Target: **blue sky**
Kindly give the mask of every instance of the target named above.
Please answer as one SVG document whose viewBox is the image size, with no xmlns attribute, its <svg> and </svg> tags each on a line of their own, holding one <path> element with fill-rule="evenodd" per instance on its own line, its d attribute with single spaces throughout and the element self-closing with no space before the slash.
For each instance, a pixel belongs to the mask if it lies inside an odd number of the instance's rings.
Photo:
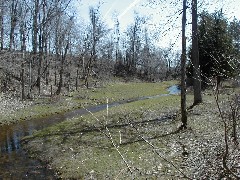
<svg viewBox="0 0 240 180">
<path fill-rule="evenodd" d="M 178 37 L 181 32 L 181 16 L 180 12 L 182 4 L 182 0 L 162 0 L 162 3 L 151 5 L 148 3 L 155 0 L 78 0 L 78 4 L 77 4 L 79 16 L 87 22 L 89 19 L 89 6 L 97 6 L 100 2 L 100 11 L 102 17 L 109 27 L 113 27 L 113 14 L 118 15 L 121 30 L 124 31 L 128 25 L 132 23 L 134 18 L 134 12 L 138 12 L 140 14 L 148 16 L 150 19 L 148 23 L 150 29 L 154 30 L 159 32 L 160 36 L 159 43 L 160 46 L 169 46 L 170 43 L 176 43 L 176 46 L 180 46 L 181 41 Z M 211 12 L 223 8 L 223 12 L 230 18 L 234 16 L 240 19 L 240 0 L 198 0 L 204 3 L 199 7 L 199 11 L 202 11 L 203 9 L 207 10 Z M 190 16 L 190 11 L 188 11 L 189 16 L 188 19 L 189 23 L 191 21 Z M 187 28 L 191 28 L 190 24 Z"/>
<path fill-rule="evenodd" d="M 81 0 L 78 7 L 78 12 L 81 17 L 85 20 L 89 18 L 88 11 L 89 13 L 89 6 L 96 6 L 100 3 L 100 10 L 102 17 L 107 23 L 110 26 L 114 25 L 113 24 L 113 14 L 118 14 L 120 23 L 124 27 L 125 27 L 133 21 L 133 15 L 134 11 L 139 11 L 141 8 L 141 6 L 145 0 L 99 0 Z"/>
</svg>

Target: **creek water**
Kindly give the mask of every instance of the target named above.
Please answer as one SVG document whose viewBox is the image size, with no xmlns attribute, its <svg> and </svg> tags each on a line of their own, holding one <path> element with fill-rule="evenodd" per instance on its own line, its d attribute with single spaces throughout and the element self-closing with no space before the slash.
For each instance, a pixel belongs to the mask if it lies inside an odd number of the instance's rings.
<svg viewBox="0 0 240 180">
<path fill-rule="evenodd" d="M 14 124 L 1 126 L 0 129 L 0 179 L 31 179 L 38 180 L 46 179 L 44 180 L 53 179 L 57 179 L 53 171 L 48 168 L 47 164 L 34 159 L 29 158 L 27 152 L 22 149 L 21 144 L 21 140 L 24 136 L 31 135 L 35 131 L 40 130 L 47 127 L 73 117 L 86 114 L 89 111 L 94 113 L 102 110 L 106 109 L 106 104 L 88 107 L 88 111 L 85 109 L 77 109 L 63 114 L 53 115 L 52 116 L 39 119 L 28 120 Z M 126 100 L 121 101 L 108 104 L 109 107 L 118 106 L 118 105 L 132 102 L 147 99 L 149 99 L 172 94 L 178 94 L 180 91 L 179 86 L 175 85 L 168 89 L 169 93 L 153 96 L 147 96 L 134 99 Z"/>
</svg>

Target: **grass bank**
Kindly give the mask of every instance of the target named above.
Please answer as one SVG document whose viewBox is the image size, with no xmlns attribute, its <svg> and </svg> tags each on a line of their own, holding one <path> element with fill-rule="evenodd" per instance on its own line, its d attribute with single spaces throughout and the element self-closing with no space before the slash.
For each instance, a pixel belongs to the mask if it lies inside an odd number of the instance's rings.
<svg viewBox="0 0 240 180">
<path fill-rule="evenodd" d="M 69 120 L 43 130 L 36 133 L 32 136 L 25 139 L 25 141 L 29 141 L 25 146 L 33 157 L 49 162 L 52 168 L 56 170 L 61 178 L 66 179 L 83 179 L 93 177 L 100 179 L 111 178 L 109 179 L 117 178 L 124 179 L 132 177 L 120 156 L 107 135 L 110 133 L 114 142 L 118 146 L 120 151 L 131 166 L 135 173 L 135 168 L 140 168 L 139 170 L 144 172 L 146 176 L 152 177 L 152 174 L 146 175 L 149 173 L 150 167 L 156 159 L 154 154 L 149 146 L 145 142 L 139 141 L 138 133 L 129 124 L 134 124 L 141 129 L 139 133 L 147 133 L 149 137 L 153 137 L 158 136 L 161 122 L 159 117 L 166 116 L 173 114 L 178 111 L 179 107 L 175 104 L 181 100 L 179 96 L 165 96 L 154 99 L 149 99 L 130 103 L 116 107 L 110 108 L 108 114 L 106 110 L 92 115 L 87 115 Z M 107 125 L 109 131 L 105 130 Z M 135 174 L 136 178 L 140 174 Z M 161 111 L 158 111 L 160 107 Z M 166 121 L 164 123 L 170 123 Z"/>
<path fill-rule="evenodd" d="M 54 114 L 57 114 L 83 107 L 105 103 L 106 103 L 107 99 L 110 102 L 136 98 L 149 95 L 151 96 L 160 94 L 167 93 L 166 88 L 172 85 L 177 83 L 177 81 L 170 81 L 172 82 L 150 83 L 130 83 L 119 82 L 108 84 L 99 88 L 92 88 L 90 89 L 82 88 L 77 91 L 72 92 L 68 93 L 68 94 L 50 97 L 40 97 L 31 101 L 22 101 L 15 99 L 10 98 L 6 98 L 2 100 L 3 95 L 0 95 L 1 102 L 0 103 L 1 108 L 0 115 L 0 124 L 6 124 L 15 123 L 18 121 L 39 118 L 47 116 Z"/>
<path fill-rule="evenodd" d="M 175 95 L 173 96 L 164 96 L 152 99 L 147 99 L 126 104 L 93 114 L 74 118 L 56 125 L 37 132 L 32 136 L 24 138 L 24 146 L 32 157 L 48 162 L 50 167 L 54 169 L 60 178 L 65 179 L 135 179 L 186 179 L 186 177 L 194 179 L 203 179 L 207 177 L 214 179 L 220 178 L 224 173 L 221 161 L 224 150 L 224 145 L 223 141 L 224 133 L 223 123 L 220 118 L 214 95 L 211 91 L 206 91 L 203 97 L 205 102 L 188 111 L 188 129 L 183 131 L 177 131 L 180 124 L 180 117 L 179 113 L 180 103 L 180 97 Z M 232 90 L 222 92 L 219 96 L 220 109 L 227 110 L 231 101 Z M 111 92 L 117 95 L 118 100 L 126 97 L 119 97 L 123 93 L 111 90 L 107 97 L 116 97 Z M 89 97 L 99 97 L 99 102 L 106 100 L 98 95 L 102 90 L 93 91 L 97 94 L 89 94 Z M 188 94 L 188 107 L 191 103 L 193 98 L 191 94 Z M 116 86 L 120 92 L 126 84 Z M 134 94 L 140 94 L 139 88 L 136 88 Z M 231 153 L 237 156 L 239 151 L 235 151 Z M 231 163 L 238 163 L 233 160 Z M 152 83 L 147 85 L 151 87 Z"/>
</svg>

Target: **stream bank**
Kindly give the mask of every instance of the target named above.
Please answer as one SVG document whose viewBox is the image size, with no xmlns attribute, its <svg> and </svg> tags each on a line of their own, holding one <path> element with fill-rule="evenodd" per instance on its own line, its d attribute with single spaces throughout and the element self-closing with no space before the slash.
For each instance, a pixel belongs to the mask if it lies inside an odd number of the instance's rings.
<svg viewBox="0 0 240 180">
<path fill-rule="evenodd" d="M 223 140 L 224 136 L 223 122 L 219 117 L 219 113 L 215 101 L 214 95 L 209 91 L 204 94 L 202 103 L 188 111 L 188 129 L 181 131 L 177 128 L 181 125 L 181 115 L 178 113 L 180 108 L 180 96 L 165 96 L 128 103 L 95 113 L 92 115 L 88 114 L 84 116 L 74 118 L 44 129 L 35 133 L 31 136 L 24 138 L 24 146 L 30 155 L 43 161 L 47 161 L 52 169 L 57 173 L 59 178 L 64 179 L 170 179 L 199 179 L 222 179 L 235 179 L 227 173 L 222 166 L 222 155 L 225 145 Z M 227 157 L 231 160 L 233 171 L 238 173 L 237 169 L 239 162 L 239 149 L 229 140 L 229 147 L 232 153 Z M 231 102 L 225 100 L 229 98 L 229 94 L 219 94 L 220 107 L 224 110 L 229 110 Z M 193 95 L 187 94 L 187 106 L 190 106 L 193 101 Z M 175 116 L 167 116 L 173 114 Z"/>
<path fill-rule="evenodd" d="M 9 125 L 5 125 L 1 127 L 0 136 L 0 163 L 1 161 L 0 168 L 0 178 L 2 179 L 17 178 L 21 177 L 21 179 L 56 179 L 55 175 L 53 171 L 47 168 L 47 164 L 45 164 L 37 160 L 29 158 L 27 153 L 22 148 L 20 141 L 22 137 L 31 135 L 34 131 L 40 130 L 68 119 L 88 113 L 85 109 L 76 109 L 76 110 L 62 114 L 58 114 L 45 118 L 40 118 L 32 120 L 22 121 L 16 124 Z M 155 98 L 166 95 L 160 95 L 141 97 L 128 100 L 121 100 L 123 101 L 108 104 L 109 107 L 112 107 L 141 100 Z M 106 109 L 107 104 L 103 104 L 104 105 L 92 106 L 87 109 L 93 113 Z"/>
</svg>

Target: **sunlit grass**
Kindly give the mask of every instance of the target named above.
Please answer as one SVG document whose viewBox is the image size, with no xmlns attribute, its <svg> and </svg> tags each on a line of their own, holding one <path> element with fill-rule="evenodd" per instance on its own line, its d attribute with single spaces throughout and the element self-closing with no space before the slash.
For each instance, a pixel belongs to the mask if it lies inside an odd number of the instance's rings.
<svg viewBox="0 0 240 180">
<path fill-rule="evenodd" d="M 139 137 L 134 130 L 128 126 L 127 123 L 136 122 L 140 122 L 149 118 L 156 118 L 161 114 L 173 113 L 179 109 L 180 96 L 173 95 L 171 96 L 160 96 L 155 98 L 142 100 L 120 105 L 109 109 L 108 117 L 106 110 L 76 118 L 58 124 L 37 132 L 31 137 L 26 138 L 33 139 L 29 145 L 33 156 L 39 156 L 39 151 L 43 151 L 44 157 L 52 158 L 51 166 L 59 172 L 61 178 L 70 178 L 77 179 L 86 178 L 92 176 L 99 179 L 103 179 L 107 178 L 128 179 L 132 176 L 138 177 L 142 171 L 141 177 L 146 178 L 154 178 L 153 174 L 164 170 L 160 167 L 155 166 L 152 170 L 152 164 L 156 163 L 159 159 L 149 146 L 143 142 L 129 143 L 128 142 L 139 140 Z M 122 127 L 110 128 L 111 134 L 115 143 L 119 146 L 119 150 L 127 160 L 135 175 L 131 175 L 123 161 L 108 139 L 104 134 L 107 130 L 103 128 L 102 124 L 110 125 L 111 126 L 125 124 L 127 126 Z M 150 127 L 146 124 L 143 124 L 141 131 L 143 133 L 150 137 L 158 135 L 159 124 Z M 156 145 L 160 148 L 165 149 L 165 145 L 157 141 Z M 139 172 L 134 171 L 139 168 Z M 102 128 L 100 132 L 98 128 Z M 125 145 L 120 143 L 127 143 Z"/>
<path fill-rule="evenodd" d="M 144 82 L 139 83 L 135 83 L 133 82 L 129 83 L 117 82 L 119 83 L 108 84 L 104 87 L 100 88 L 88 89 L 83 89 L 80 93 L 86 98 L 99 103 L 105 103 L 107 98 L 108 99 L 110 103 L 111 102 L 122 100 L 146 96 L 150 96 L 164 94 L 168 93 L 167 88 L 172 85 L 177 84 L 177 81 L 165 81 L 167 82 L 151 83 L 142 83 Z"/>
<path fill-rule="evenodd" d="M 37 132 L 32 136 L 25 139 L 28 143 L 25 145 L 30 151 L 33 156 L 49 162 L 51 167 L 56 170 L 61 178 L 66 179 L 86 179 L 90 178 L 103 179 L 182 179 L 183 175 L 178 171 L 181 170 L 187 175 L 191 177 L 196 170 L 191 169 L 192 165 L 203 159 L 201 152 L 210 153 L 214 152 L 215 142 L 220 142 L 223 135 L 222 127 L 212 91 L 205 91 L 203 97 L 204 103 L 201 104 L 188 111 L 188 130 L 176 133 L 180 123 L 180 115 L 177 113 L 180 109 L 180 96 L 175 95 L 169 96 L 164 96 L 132 102 L 113 107 L 103 111 L 74 118 Z M 122 159 L 105 133 L 110 132 L 114 142 L 127 162 L 133 173 L 131 173 Z M 164 121 L 158 121 L 155 119 L 176 113 L 177 118 Z M 219 100 L 224 103 L 228 98 L 227 94 L 220 94 Z M 187 105 L 190 106 L 193 101 L 193 95 L 187 95 Z M 147 139 L 154 147 L 145 142 L 143 138 Z M 185 151 L 188 153 L 187 157 L 182 156 Z M 177 169 L 170 163 L 172 162 L 177 168 Z"/>
<path fill-rule="evenodd" d="M 13 123 L 19 121 L 39 118 L 47 116 L 58 113 L 62 113 L 74 109 L 94 105 L 101 104 L 105 104 L 107 99 L 109 102 L 113 102 L 117 101 L 124 100 L 146 96 L 150 96 L 162 94 L 167 93 L 167 88 L 172 85 L 177 84 L 177 81 L 165 81 L 167 82 L 155 83 L 131 83 L 117 82 L 106 85 L 100 88 L 93 88 L 89 89 L 83 88 L 78 91 L 72 92 L 67 96 L 60 96 L 56 101 L 52 101 L 51 97 L 44 99 L 37 99 L 33 101 L 33 104 L 27 107 L 19 109 L 12 113 L 1 114 L 0 119 L 0 124 L 6 124 Z"/>
</svg>

